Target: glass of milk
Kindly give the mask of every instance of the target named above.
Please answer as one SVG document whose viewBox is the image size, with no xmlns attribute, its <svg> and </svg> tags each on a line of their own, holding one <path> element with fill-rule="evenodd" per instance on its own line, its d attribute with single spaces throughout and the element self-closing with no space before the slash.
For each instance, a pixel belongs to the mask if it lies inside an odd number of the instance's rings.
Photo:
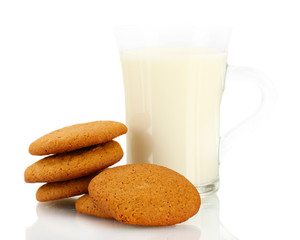
<svg viewBox="0 0 300 240">
<path fill-rule="evenodd" d="M 115 29 L 119 46 L 125 92 L 127 135 L 127 163 L 149 163 L 161 165 L 172 169 L 183 175 L 197 187 L 200 193 L 205 194 L 215 192 L 219 186 L 220 118 L 220 105 L 224 88 L 224 83 L 227 67 L 227 49 L 230 33 L 230 29 L 219 27 L 210 28 L 195 26 L 126 26 Z"/>
</svg>

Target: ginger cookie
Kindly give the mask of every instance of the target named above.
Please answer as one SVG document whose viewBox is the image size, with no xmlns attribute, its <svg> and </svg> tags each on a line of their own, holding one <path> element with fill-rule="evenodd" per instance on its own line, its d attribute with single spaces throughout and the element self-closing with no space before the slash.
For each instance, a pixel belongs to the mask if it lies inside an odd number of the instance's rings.
<svg viewBox="0 0 300 240">
<path fill-rule="evenodd" d="M 132 164 L 106 169 L 91 180 L 88 188 L 89 194 L 96 206 L 103 210 L 108 215 L 121 222 L 130 224 L 151 226 L 172 225 L 185 221 L 197 213 L 201 204 L 200 196 L 196 188 L 182 175 L 168 168 L 152 164 Z"/>
<path fill-rule="evenodd" d="M 70 152 L 53 155 L 44 158 L 36 162 L 31 165 L 26 169 L 24 174 L 25 182 L 31 183 L 38 182 L 54 182 L 65 181 L 76 178 L 88 175 L 112 165 L 120 160 L 123 156 L 123 152 L 121 146 L 115 141 L 109 141 L 109 142 L 102 144 L 89 147 L 77 150 Z"/>
<path fill-rule="evenodd" d="M 76 200 L 75 206 L 76 210 L 80 213 L 91 215 L 103 218 L 112 218 L 94 204 L 94 203 L 90 197 L 89 194 L 85 194 Z"/>
<path fill-rule="evenodd" d="M 37 190 L 36 195 L 36 199 L 41 202 L 56 200 L 84 194 L 88 192 L 88 186 L 93 177 L 95 177 L 99 172 L 86 176 L 66 181 L 60 182 L 47 183 L 43 185 Z"/>
<path fill-rule="evenodd" d="M 118 122 L 110 121 L 95 121 L 93 122 L 78 124 L 66 127 L 60 129 L 47 134 L 38 139 L 32 143 L 29 147 L 29 152 L 33 155 L 44 155 L 67 152 L 79 149 L 85 147 L 102 143 L 107 142 L 127 132 L 127 127 L 123 124 Z"/>
</svg>

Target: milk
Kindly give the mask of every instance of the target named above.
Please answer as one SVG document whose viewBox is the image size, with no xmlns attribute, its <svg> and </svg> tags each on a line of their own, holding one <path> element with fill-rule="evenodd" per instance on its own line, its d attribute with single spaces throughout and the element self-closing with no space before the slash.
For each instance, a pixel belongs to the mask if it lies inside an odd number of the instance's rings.
<svg viewBox="0 0 300 240">
<path fill-rule="evenodd" d="M 127 134 L 127 163 L 152 163 L 168 167 L 180 173 L 189 179 L 195 186 L 202 186 L 218 180 L 219 156 L 219 129 L 220 105 L 224 84 L 226 69 L 226 53 L 211 49 L 191 48 L 148 48 L 124 51 L 120 53 L 123 72 L 126 108 L 126 122 L 129 130 Z"/>
</svg>

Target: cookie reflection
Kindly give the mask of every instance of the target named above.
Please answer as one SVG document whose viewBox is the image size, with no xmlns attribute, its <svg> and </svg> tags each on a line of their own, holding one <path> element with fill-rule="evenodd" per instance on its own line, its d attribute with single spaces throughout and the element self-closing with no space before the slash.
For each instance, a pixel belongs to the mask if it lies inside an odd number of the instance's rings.
<svg viewBox="0 0 300 240">
<path fill-rule="evenodd" d="M 126 135 L 127 141 L 127 163 L 152 163 L 153 141 L 150 129 L 151 124 L 151 120 L 149 112 L 141 112 L 135 114 L 131 116 L 127 122 L 128 127 L 128 131 Z"/>
<path fill-rule="evenodd" d="M 131 143 L 127 148 L 127 159 L 128 163 L 152 163 L 152 156 L 153 146 L 152 137 L 149 133 L 145 131 L 146 132 L 134 132 L 136 133 L 130 132 L 128 133 L 127 138 Z"/>
<path fill-rule="evenodd" d="M 77 198 L 70 198 L 66 199 L 47 202 L 43 202 L 37 203 L 36 210 L 38 220 L 32 225 L 26 229 L 26 239 L 30 240 L 47 239 L 45 240 L 56 239 L 58 240 L 61 239 L 69 240 L 74 239 L 82 239 L 83 235 L 74 237 L 72 233 L 76 224 L 75 218 L 76 214 L 75 206 L 75 202 Z"/>
<path fill-rule="evenodd" d="M 87 239 L 91 240 L 96 239 L 134 239 L 171 239 L 180 240 L 184 239 L 193 240 L 237 240 L 223 226 L 220 222 L 219 217 L 219 200 L 216 194 L 212 195 L 202 199 L 202 204 L 199 213 L 182 224 L 178 224 L 173 226 L 157 227 L 150 227 L 134 226 L 121 223 L 111 219 L 105 219 L 78 213 L 75 209 L 75 202 L 77 197 L 49 202 L 42 203 L 38 203 L 36 209 L 38 220 L 26 229 L 26 240 L 49 239 L 63 240 L 76 239 Z"/>
</svg>

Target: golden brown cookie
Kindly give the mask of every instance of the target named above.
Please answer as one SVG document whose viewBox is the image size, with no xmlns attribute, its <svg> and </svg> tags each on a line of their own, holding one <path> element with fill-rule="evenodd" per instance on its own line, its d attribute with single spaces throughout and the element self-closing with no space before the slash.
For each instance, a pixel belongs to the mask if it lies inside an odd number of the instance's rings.
<svg viewBox="0 0 300 240">
<path fill-rule="evenodd" d="M 80 213 L 91 215 L 103 218 L 112 218 L 101 210 L 101 209 L 96 206 L 90 197 L 89 194 L 86 194 L 76 200 L 75 206 L 76 210 Z"/>
<path fill-rule="evenodd" d="M 121 146 L 115 141 L 110 141 L 103 144 L 93 146 L 70 152 L 49 156 L 38 161 L 33 164 L 26 169 L 24 174 L 25 182 L 33 183 L 36 182 L 54 182 L 65 181 L 76 178 L 88 175 L 107 167 L 117 162 L 122 158 L 123 154 Z"/>
<path fill-rule="evenodd" d="M 29 152 L 33 155 L 45 155 L 50 154 L 67 152 L 94 145 L 110 141 L 114 138 L 126 133 L 128 128 L 123 124 L 118 122 L 110 121 L 96 121 L 93 122 L 78 124 L 70 126 L 54 131 L 43 136 L 32 143 L 29 147 Z"/>
<path fill-rule="evenodd" d="M 200 196 L 197 190 L 185 177 L 174 171 L 165 167 L 152 164 L 131 164 L 127 165 L 106 169 L 91 180 L 88 189 L 90 195 L 94 203 L 108 215 L 121 222 L 130 224 L 155 226 L 176 224 L 187 220 L 198 212 L 201 203 Z"/>
<path fill-rule="evenodd" d="M 89 183 L 92 179 L 94 177 L 98 174 L 98 172 L 87 176 L 74 179 L 66 181 L 60 182 L 47 183 L 43 185 L 37 190 L 36 195 L 36 199 L 41 202 L 55 200 L 80 195 L 88 192 L 88 187 Z"/>
</svg>

